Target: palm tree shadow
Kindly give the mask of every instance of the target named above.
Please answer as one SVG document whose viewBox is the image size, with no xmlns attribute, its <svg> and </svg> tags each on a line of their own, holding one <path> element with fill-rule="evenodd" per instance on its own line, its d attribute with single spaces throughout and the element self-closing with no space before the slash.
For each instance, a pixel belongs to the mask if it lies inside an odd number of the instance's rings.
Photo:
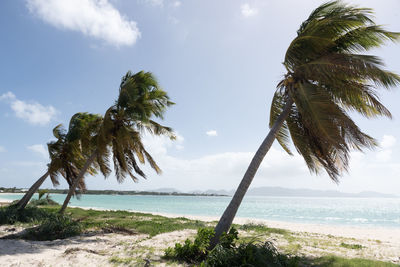
<svg viewBox="0 0 400 267">
<path fill-rule="evenodd" d="M 81 250 L 91 253 L 101 255 L 103 254 L 99 251 L 88 249 L 91 244 L 102 242 L 102 241 L 107 242 L 105 238 L 108 233 L 104 231 L 100 235 L 98 232 L 94 233 L 85 233 L 81 235 L 64 239 L 60 239 L 49 241 L 36 241 L 23 239 L 17 234 L 11 234 L 0 238 L 0 257 L 8 255 L 29 254 L 35 254 L 43 252 L 47 250 L 64 251 L 65 254 L 68 254 L 74 251 Z"/>
</svg>

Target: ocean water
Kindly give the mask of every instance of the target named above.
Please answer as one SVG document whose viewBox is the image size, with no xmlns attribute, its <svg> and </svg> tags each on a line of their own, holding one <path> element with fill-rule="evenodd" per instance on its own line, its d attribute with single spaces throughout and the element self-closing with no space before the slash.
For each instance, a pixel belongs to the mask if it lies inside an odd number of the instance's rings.
<svg viewBox="0 0 400 267">
<path fill-rule="evenodd" d="M 336 225 L 379 227 L 393 227 L 400 228 L 400 198 L 328 198 L 306 197 L 281 197 L 247 196 L 243 201 L 236 217 L 263 219 L 291 222 Z M 195 196 L 176 196 L 112 195 L 83 195 L 80 200 L 73 198 L 70 204 L 72 206 L 138 211 L 145 212 L 155 212 L 188 215 L 213 216 L 219 217 L 227 206 L 231 198 L 227 197 Z M 13 200 L 21 198 L 23 194 L 0 194 L 0 199 L 9 199 Z M 60 194 L 50 194 L 55 201 L 62 203 L 66 195 Z"/>
</svg>

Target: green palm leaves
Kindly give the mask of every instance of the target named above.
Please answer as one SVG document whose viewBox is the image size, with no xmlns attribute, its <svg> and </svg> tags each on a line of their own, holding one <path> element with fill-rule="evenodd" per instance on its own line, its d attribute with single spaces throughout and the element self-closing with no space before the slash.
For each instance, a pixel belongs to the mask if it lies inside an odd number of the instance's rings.
<svg viewBox="0 0 400 267">
<path fill-rule="evenodd" d="M 61 176 L 66 179 L 66 180 L 71 187 L 74 180 L 77 178 L 80 171 L 83 167 L 91 150 L 93 150 L 93 145 L 90 141 L 90 136 L 99 128 L 99 124 L 102 120 L 101 116 L 87 113 L 77 113 L 71 117 L 68 132 L 63 128 L 61 124 L 57 126 L 53 129 L 53 135 L 57 140 L 48 143 L 48 149 L 51 162 L 48 165 L 49 175 L 54 185 L 59 185 L 58 177 Z M 85 190 L 86 186 L 83 179 L 78 185 L 80 191 Z M 95 168 L 89 168 L 88 172 L 92 175 L 97 173 Z"/>
<path fill-rule="evenodd" d="M 289 46 L 283 63 L 287 70 L 287 74 L 279 84 L 271 105 L 270 126 L 272 127 L 287 101 L 293 101 L 289 115 L 277 135 L 277 140 L 287 152 L 291 153 L 289 149 L 290 137 L 296 149 L 304 158 L 310 170 L 317 173 L 322 169 L 326 170 L 331 179 L 337 181 L 342 172 L 348 169 L 350 150 L 355 149 L 361 151 L 365 148 L 372 148 L 377 145 L 373 138 L 362 132 L 349 116 L 348 112 L 357 112 L 368 118 L 380 116 L 391 117 L 390 111 L 378 100 L 377 87 L 390 88 L 400 84 L 400 76 L 384 69 L 384 64 L 378 57 L 357 53 L 366 51 L 380 46 L 386 41 L 394 41 L 399 40 L 400 34 L 384 30 L 381 26 L 375 25 L 372 19 L 372 10 L 348 6 L 339 1 L 333 1 L 322 5 L 313 11 L 307 20 L 301 24 L 296 37 Z"/>
<path fill-rule="evenodd" d="M 142 140 L 142 135 L 146 132 L 155 135 L 165 135 L 172 139 L 176 138 L 171 128 L 159 124 L 152 120 L 151 117 L 163 118 L 164 113 L 168 107 L 174 104 L 169 98 L 166 92 L 161 89 L 154 76 L 149 72 L 142 71 L 135 74 L 128 72 L 122 79 L 119 91 L 119 96 L 115 104 L 106 111 L 99 138 L 101 155 L 109 149 L 111 150 L 117 180 L 121 182 L 129 175 L 135 182 L 139 180 L 135 173 L 146 179 L 146 176 L 139 166 L 139 163 L 143 164 L 147 161 L 154 170 L 159 174 L 161 170 L 152 157 L 145 149 Z"/>
<path fill-rule="evenodd" d="M 139 121 L 143 123 L 149 122 L 150 118 L 154 117 L 163 119 L 163 115 L 168 107 L 174 104 L 174 103 L 170 101 L 166 92 L 161 89 L 157 81 L 152 73 L 141 71 L 135 74 L 133 74 L 129 71 L 122 79 L 119 92 L 119 96 L 116 102 L 116 106 L 124 109 L 132 121 Z"/>
</svg>

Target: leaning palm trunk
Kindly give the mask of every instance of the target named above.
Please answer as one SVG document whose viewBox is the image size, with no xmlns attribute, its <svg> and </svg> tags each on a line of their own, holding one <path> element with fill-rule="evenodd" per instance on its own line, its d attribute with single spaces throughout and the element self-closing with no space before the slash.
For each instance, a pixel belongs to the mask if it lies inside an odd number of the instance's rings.
<svg viewBox="0 0 400 267">
<path fill-rule="evenodd" d="M 293 100 L 289 97 L 285 106 L 283 110 L 272 127 L 269 133 L 257 151 L 252 160 L 246 172 L 233 197 L 231 201 L 226 209 L 223 214 L 215 228 L 215 234 L 210 243 L 210 249 L 214 248 L 219 241 L 220 236 L 225 232 L 229 232 L 228 231 L 231 225 L 239 207 L 260 165 L 262 161 L 272 145 L 276 137 L 278 131 L 289 114 L 291 106 L 292 106 Z"/>
<path fill-rule="evenodd" d="M 95 151 L 88 159 L 76 178 L 73 182 L 69 189 L 68 195 L 67 196 L 59 212 L 60 214 L 64 213 L 65 209 L 66 209 L 70 200 L 78 185 L 83 178 L 85 174 L 94 161 L 97 155 L 97 151 Z"/>
<path fill-rule="evenodd" d="M 18 203 L 16 204 L 18 208 L 19 209 L 21 210 L 25 208 L 34 194 L 40 187 L 49 175 L 49 171 L 48 171 L 34 183 L 28 191 L 23 197 L 24 198 L 20 199 Z"/>
</svg>

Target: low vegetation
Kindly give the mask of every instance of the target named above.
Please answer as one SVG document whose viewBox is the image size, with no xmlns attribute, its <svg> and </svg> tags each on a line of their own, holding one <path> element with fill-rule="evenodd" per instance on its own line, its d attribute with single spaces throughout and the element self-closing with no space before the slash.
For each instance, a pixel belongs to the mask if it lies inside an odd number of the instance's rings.
<svg viewBox="0 0 400 267">
<path fill-rule="evenodd" d="M 49 211 L 45 209 L 41 209 L 34 206 L 29 206 L 22 210 L 18 210 L 15 206 L 11 205 L 4 207 L 0 207 L 0 225 L 8 224 L 23 223 L 37 224 L 48 218 L 52 216 L 52 215 Z"/>
<path fill-rule="evenodd" d="M 214 230 L 211 228 L 200 228 L 198 231 L 194 241 L 189 240 L 191 239 L 186 239 L 184 244 L 176 243 L 174 248 L 169 247 L 165 251 L 165 257 L 168 259 L 183 261 L 190 263 L 197 263 L 203 261 L 209 253 L 208 249 L 209 243 L 210 245 L 210 240 L 214 234 Z"/>
<path fill-rule="evenodd" d="M 339 245 L 342 247 L 352 249 L 362 249 L 363 247 L 362 245 L 358 244 L 348 244 L 343 242 Z"/>
<path fill-rule="evenodd" d="M 363 259 L 353 258 L 355 259 L 350 259 L 334 256 L 324 256 L 326 257 L 322 257 L 314 259 L 310 265 L 311 266 L 315 266 L 315 267 L 319 266 L 334 267 L 393 267 L 398 266 L 398 265 L 390 263 L 379 261 Z"/>
<path fill-rule="evenodd" d="M 62 215 L 56 214 L 43 221 L 39 226 L 30 228 L 22 235 L 20 237 L 24 239 L 42 241 L 47 240 L 64 239 L 69 237 L 76 236 L 82 233 L 82 227 L 80 222 L 74 220 L 69 217 Z"/>
<path fill-rule="evenodd" d="M 275 234 L 286 235 L 291 233 L 287 230 L 278 228 L 270 228 L 264 225 L 260 224 L 257 224 L 250 223 L 246 224 L 240 225 L 237 226 L 239 230 L 249 231 L 253 231 L 258 233 L 267 234 Z"/>
<path fill-rule="evenodd" d="M 76 208 L 69 208 L 66 214 L 72 218 L 80 221 L 84 229 L 100 229 L 117 228 L 130 230 L 139 233 L 147 234 L 151 237 L 163 233 L 186 229 L 197 229 L 206 226 L 204 222 L 196 220 L 192 220 L 185 218 L 171 218 L 143 213 L 123 211 L 109 211 L 87 210 Z M 47 207 L 48 210 L 54 210 L 53 208 Z"/>
<path fill-rule="evenodd" d="M 200 266 L 213 266 L 217 267 L 230 266 L 298 266 L 296 257 L 288 256 L 280 253 L 270 241 L 262 242 L 238 243 L 238 232 L 235 228 L 231 228 L 228 234 L 224 233 L 221 237 L 220 242 L 215 248 L 209 250 L 210 241 L 214 234 L 213 228 L 200 228 L 193 242 L 189 239 L 185 240 L 184 244 L 176 243 L 174 248 L 169 247 L 165 251 L 165 258 L 181 261 L 194 264 L 200 264 Z"/>
<path fill-rule="evenodd" d="M 101 230 L 108 232 L 133 233 L 138 233 L 147 234 L 151 237 L 163 233 L 186 229 L 195 229 L 206 226 L 206 223 L 196 220 L 190 220 L 186 218 L 171 218 L 143 213 L 136 213 L 125 211 L 109 211 L 87 210 L 76 208 L 68 208 L 67 212 L 65 216 L 60 216 L 57 214 L 58 206 L 42 206 L 39 208 L 30 204 L 23 210 L 19 210 L 14 206 L 0 207 L 0 225 L 20 223 L 28 223 L 31 225 L 41 225 L 37 227 L 33 231 L 45 233 L 46 229 L 58 226 L 52 223 L 56 222 L 74 229 L 67 230 L 68 233 L 73 233 L 78 234 L 82 231 Z M 52 230 L 61 234 L 58 238 L 64 238 L 72 235 L 66 235 L 57 228 Z M 47 238 L 42 238 L 37 240 L 54 240 L 54 235 Z M 29 239 L 34 239 L 35 234 L 32 231 Z M 77 231 L 78 225 L 81 231 Z"/>
<path fill-rule="evenodd" d="M 50 198 L 44 198 L 40 199 L 35 199 L 31 200 L 29 204 L 36 207 L 39 206 L 59 206 L 59 203 L 58 203 Z"/>
</svg>

